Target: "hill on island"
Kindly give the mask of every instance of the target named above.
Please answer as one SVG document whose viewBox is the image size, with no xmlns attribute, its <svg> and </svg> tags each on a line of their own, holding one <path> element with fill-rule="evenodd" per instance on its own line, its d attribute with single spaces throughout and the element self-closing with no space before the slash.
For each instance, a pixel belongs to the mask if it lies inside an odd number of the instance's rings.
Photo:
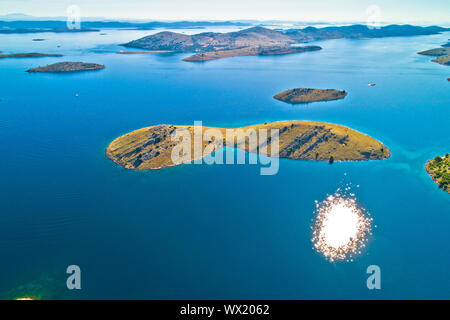
<svg viewBox="0 0 450 320">
<path fill-rule="evenodd" d="M 188 52 L 200 51 L 227 50 L 247 47 L 268 46 L 285 46 L 297 42 L 281 32 L 261 27 L 254 27 L 236 32 L 222 33 L 217 33 L 209 32 L 192 35 L 187 35 L 179 33 L 165 31 L 149 36 L 138 39 L 125 44 L 123 46 L 156 50 L 172 50 Z"/>
<path fill-rule="evenodd" d="M 272 130 L 279 129 L 279 157 L 299 160 L 332 161 L 382 160 L 390 157 L 390 150 L 380 142 L 364 134 L 344 126 L 320 122 L 306 121 L 283 121 L 279 122 L 268 123 L 239 128 L 248 134 L 251 130 L 258 136 L 260 129 Z M 140 170 L 149 170 L 166 168 L 180 164 L 172 161 L 172 151 L 178 142 L 172 140 L 171 135 L 178 129 L 187 130 L 192 137 L 194 133 L 194 126 L 158 125 L 137 130 L 121 136 L 110 143 L 106 151 L 106 156 L 117 164 L 127 169 Z M 256 154 L 257 149 L 267 146 L 267 154 L 271 153 L 271 142 L 259 141 L 256 149 L 250 149 L 247 135 L 240 138 L 235 138 L 234 147 Z M 201 151 L 203 156 L 221 148 L 227 143 L 225 138 L 224 141 L 203 141 Z M 226 135 L 226 128 L 214 128 L 221 132 L 224 138 Z M 202 127 L 202 137 L 205 131 L 212 128 Z M 192 154 L 195 155 L 194 146 L 192 142 Z"/>
<path fill-rule="evenodd" d="M 293 50 L 293 45 L 315 40 L 321 40 L 345 38 L 371 38 L 436 34 L 449 29 L 438 27 L 421 27 L 406 25 L 392 25 L 375 29 L 362 25 L 353 26 L 335 27 L 294 29 L 285 31 L 279 31 L 261 27 L 255 27 L 234 32 L 224 33 L 207 32 L 191 35 L 165 31 L 123 44 L 123 46 L 148 50 L 166 50 L 182 52 L 196 52 L 197 55 L 185 59 L 185 61 L 204 61 L 226 57 L 246 55 L 259 55 L 265 51 L 267 55 L 284 54 L 309 51 L 320 50 L 320 47 L 299 49 Z"/>
<path fill-rule="evenodd" d="M 298 104 L 314 102 L 325 101 L 329 101 L 341 99 L 345 98 L 348 92 L 334 89 L 321 89 L 301 88 L 297 88 L 284 91 L 274 96 L 274 99 L 278 100 L 292 104 Z"/>
</svg>

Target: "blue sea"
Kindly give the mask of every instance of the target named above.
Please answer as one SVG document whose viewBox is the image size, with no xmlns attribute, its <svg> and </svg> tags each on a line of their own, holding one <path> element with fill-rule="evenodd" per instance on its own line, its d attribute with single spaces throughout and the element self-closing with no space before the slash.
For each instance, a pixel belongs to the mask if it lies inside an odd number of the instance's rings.
<svg viewBox="0 0 450 320">
<path fill-rule="evenodd" d="M 433 58 L 416 54 L 446 43 L 450 34 L 361 40 L 340 39 L 313 43 L 323 47 L 322 51 L 282 56 L 240 57 L 200 63 L 181 62 L 188 54 L 153 54 L 119 55 L 120 44 L 146 35 L 150 31 L 106 30 L 106 36 L 98 33 L 0 35 L 0 51 L 62 53 L 64 58 L 0 59 L 0 299 L 9 299 L 30 295 L 47 299 L 450 299 L 450 196 L 439 189 L 424 170 L 425 161 L 450 151 L 450 88 L 448 68 L 429 61 Z M 140 172 L 123 169 L 105 157 L 105 148 L 116 137 L 139 128 L 159 124 L 191 124 L 200 119 L 204 125 L 234 127 L 281 120 L 317 120 L 345 125 L 379 139 L 391 149 L 392 157 L 384 161 L 335 163 L 281 160 L 278 175 L 261 177 L 259 165 L 185 165 L 154 171 Z M 359 203 L 373 217 L 373 233 L 365 250 L 351 262 L 330 262 L 313 249 L 311 227 L 315 214 L 316 202 L 349 185 Z M 294 106 L 272 99 L 274 94 L 297 87 L 346 89 L 348 97 L 338 101 Z M 61 61 L 80 61 L 106 64 L 106 70 L 73 74 L 27 74 L 27 69 Z M 66 268 L 70 265 L 80 265 L 82 290 L 66 289 Z M 368 290 L 366 268 L 377 264 L 381 270 L 381 290 Z M 32 38 L 46 38 L 36 43 Z"/>
</svg>

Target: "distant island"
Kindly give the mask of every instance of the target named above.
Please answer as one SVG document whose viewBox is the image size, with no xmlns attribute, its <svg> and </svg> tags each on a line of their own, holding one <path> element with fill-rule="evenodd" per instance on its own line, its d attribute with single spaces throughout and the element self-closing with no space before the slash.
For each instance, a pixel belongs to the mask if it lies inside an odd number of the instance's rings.
<svg viewBox="0 0 450 320">
<path fill-rule="evenodd" d="M 438 186 L 440 188 L 450 194 L 450 186 L 449 188 L 450 180 L 450 155 L 447 153 L 444 157 L 436 156 L 434 159 L 427 162 L 425 168 L 428 173 Z"/>
<path fill-rule="evenodd" d="M 159 21 L 141 22 L 119 21 L 81 21 L 81 29 L 71 29 L 67 28 L 67 23 L 65 19 L 59 20 L 22 20 L 0 21 L 0 34 L 29 33 L 36 33 L 51 32 L 58 33 L 89 32 L 98 32 L 102 29 L 123 29 L 146 30 L 152 30 L 156 28 L 165 28 L 174 29 L 193 28 L 197 29 L 199 28 L 221 26 L 248 26 L 248 23 L 225 21 L 209 22 L 211 21 L 183 21 L 167 22 Z"/>
<path fill-rule="evenodd" d="M 166 50 L 151 50 L 149 51 L 120 51 L 116 53 L 119 54 L 138 54 L 155 53 L 170 53 L 174 51 Z"/>
<path fill-rule="evenodd" d="M 279 31 L 261 27 L 254 27 L 234 32 L 224 33 L 207 32 L 191 35 L 165 31 L 123 44 L 123 46 L 148 50 L 167 50 L 179 52 L 195 52 L 196 54 L 183 60 L 186 61 L 206 61 L 226 57 L 249 55 L 266 55 L 284 54 L 320 50 L 320 47 L 295 47 L 295 46 L 309 41 L 348 38 L 356 39 L 437 34 L 450 29 L 438 27 L 422 27 L 407 25 L 392 25 L 374 29 L 361 24 L 352 26 L 332 27 L 319 28 L 309 27 L 302 29 L 292 29 L 284 31 Z"/>
<path fill-rule="evenodd" d="M 437 58 L 431 61 L 434 62 L 438 63 L 442 65 L 450 65 L 450 47 L 440 47 L 442 48 L 437 48 L 420 52 L 418 54 L 436 57 Z"/>
<path fill-rule="evenodd" d="M 104 69 L 106 67 L 103 65 L 93 63 L 75 62 L 61 62 L 41 67 L 27 70 L 27 72 L 33 73 L 36 72 L 60 73 L 69 72 L 73 72 L 88 71 Z"/>
<path fill-rule="evenodd" d="M 0 54 L 0 58 L 24 58 L 43 57 L 63 57 L 63 55 L 61 54 L 52 54 L 34 53 L 16 53 L 14 54 Z"/>
<path fill-rule="evenodd" d="M 333 89 L 321 89 L 299 88 L 295 89 L 288 90 L 274 96 L 274 100 L 275 99 L 292 104 L 311 103 L 309 102 L 327 101 L 336 100 L 345 98 L 347 96 L 347 92 Z"/>
<path fill-rule="evenodd" d="M 279 129 L 279 157 L 283 158 L 333 162 L 338 161 L 380 160 L 390 158 L 390 150 L 380 142 L 366 135 L 344 126 L 326 123 L 309 121 L 283 121 L 250 126 L 241 128 L 244 132 L 253 128 L 258 135 L 259 129 Z M 194 130 L 194 126 L 163 125 L 157 125 L 151 127 L 143 128 L 124 135 L 111 142 L 106 150 L 106 156 L 117 164 L 127 169 L 138 170 L 147 170 L 160 169 L 177 165 L 172 162 L 171 154 L 174 147 L 177 143 L 170 138 L 177 128 L 188 130 L 192 137 Z M 249 151 L 248 143 L 245 138 L 241 141 L 235 141 L 235 147 L 244 150 Z M 215 149 L 212 141 L 203 141 L 202 150 L 213 152 Z M 225 128 L 215 128 L 221 131 L 225 137 Z M 203 130 L 211 129 L 203 126 Z M 272 148 L 268 143 L 268 149 Z"/>
<path fill-rule="evenodd" d="M 19 34 L 40 33 L 69 33 L 90 32 L 96 32 L 100 31 L 99 29 L 95 29 L 83 28 L 78 29 L 58 28 L 51 29 L 43 28 L 36 28 L 38 29 L 30 28 L 20 28 L 14 29 L 4 28 L 0 28 L 0 34 Z"/>
</svg>

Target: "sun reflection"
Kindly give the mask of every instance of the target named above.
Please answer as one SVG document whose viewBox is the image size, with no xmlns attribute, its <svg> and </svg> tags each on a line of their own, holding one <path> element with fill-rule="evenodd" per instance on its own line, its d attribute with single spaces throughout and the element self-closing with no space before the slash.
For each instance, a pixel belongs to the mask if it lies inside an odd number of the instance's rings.
<svg viewBox="0 0 450 320">
<path fill-rule="evenodd" d="M 365 248 L 369 236 L 371 235 L 372 221 L 367 212 L 357 204 L 354 194 L 344 195 L 339 191 L 335 194 L 330 196 L 321 203 L 316 203 L 316 210 L 317 214 L 313 226 L 313 238 L 314 248 L 327 259 L 332 262 L 337 261 L 353 261 L 354 256 L 361 253 L 362 249 Z"/>
</svg>

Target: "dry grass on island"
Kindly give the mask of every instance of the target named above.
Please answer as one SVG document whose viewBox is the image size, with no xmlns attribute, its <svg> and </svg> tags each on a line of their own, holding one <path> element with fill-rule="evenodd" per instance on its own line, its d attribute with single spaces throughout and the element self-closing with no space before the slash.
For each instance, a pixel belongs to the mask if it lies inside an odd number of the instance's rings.
<svg viewBox="0 0 450 320">
<path fill-rule="evenodd" d="M 146 51 L 120 51 L 116 53 L 119 54 L 123 54 L 125 55 L 130 54 L 139 54 L 156 53 L 173 53 L 173 51 L 167 50 L 150 50 Z"/>
<path fill-rule="evenodd" d="M 364 134 L 344 126 L 326 123 L 309 121 L 283 121 L 250 126 L 241 128 L 244 132 L 253 129 L 259 134 L 259 129 L 267 129 L 270 135 L 270 129 L 279 129 L 279 157 L 284 158 L 300 160 L 329 161 L 357 161 L 386 159 L 390 157 L 390 150 L 380 142 Z M 178 129 L 187 129 L 193 138 L 194 126 L 158 125 L 137 130 L 124 135 L 111 142 L 106 150 L 106 156 L 117 164 L 127 169 L 140 170 L 147 170 L 160 169 L 177 165 L 172 160 L 172 149 L 180 142 L 172 141 L 171 135 Z M 202 141 L 203 156 L 212 153 L 215 149 L 216 141 Z M 241 141 L 235 141 L 234 146 L 245 151 L 249 151 L 248 142 L 245 138 Z M 267 154 L 271 154 L 271 141 L 267 145 Z M 214 128 L 219 130 L 225 138 L 225 128 Z M 202 126 L 203 131 L 211 128 Z M 192 144 L 192 155 L 194 155 L 193 142 Z M 257 149 L 262 148 L 264 145 L 258 145 Z M 224 146 L 226 141 L 221 141 Z M 257 150 L 251 150 L 255 154 Z"/>
<path fill-rule="evenodd" d="M 45 73 L 43 72 L 52 73 L 61 73 L 72 72 L 91 71 L 104 69 L 106 66 L 98 64 L 93 63 L 77 62 L 61 62 L 41 67 L 27 70 L 27 72 L 32 73 L 40 73 L 38 72 Z"/>
<path fill-rule="evenodd" d="M 445 191 L 450 194 L 450 156 L 448 153 L 443 157 L 437 156 L 432 160 L 428 161 L 425 166 L 426 170 L 433 180 L 438 186 L 441 189 Z"/>
<path fill-rule="evenodd" d="M 16 53 L 14 54 L 0 54 L 0 58 L 27 58 L 46 57 L 63 57 L 63 55 L 61 54 L 52 54 L 34 53 Z M 2 51 L 0 51 L 0 53 L 2 53 Z"/>
<path fill-rule="evenodd" d="M 300 88 L 288 90 L 274 96 L 274 99 L 278 100 L 292 104 L 298 104 L 314 102 L 325 101 L 329 101 L 341 99 L 345 98 L 347 96 L 347 92 L 333 89 L 322 89 Z"/>
<path fill-rule="evenodd" d="M 122 46 L 147 50 L 170 50 L 176 52 L 190 52 L 195 54 L 183 60 L 185 61 L 199 62 L 228 57 L 255 55 L 277 55 L 319 50 L 322 48 L 316 46 L 294 47 L 311 41 L 346 38 L 355 39 L 379 38 L 386 37 L 438 34 L 450 29 L 438 27 L 423 27 L 407 25 L 391 25 L 378 28 L 370 28 L 364 25 L 353 25 L 336 27 L 338 26 L 320 28 L 308 27 L 301 29 L 291 29 L 283 31 L 274 30 L 258 26 L 236 31 L 224 33 L 206 32 L 190 35 L 180 33 L 165 31 L 140 38 L 124 44 Z"/>
<path fill-rule="evenodd" d="M 248 47 L 236 49 L 214 51 L 196 54 L 186 58 L 182 61 L 193 62 L 201 62 L 218 59 L 231 57 L 244 56 L 260 56 L 279 55 L 283 55 L 295 53 L 300 53 L 305 52 L 322 50 L 322 48 L 318 46 L 286 46 L 282 47 L 270 47 L 266 48 L 262 47 Z"/>
<path fill-rule="evenodd" d="M 434 62 L 438 63 L 442 65 L 450 65 L 450 47 L 440 47 L 442 48 L 437 48 L 425 51 L 419 52 L 418 54 L 437 57 L 431 61 Z"/>
</svg>

